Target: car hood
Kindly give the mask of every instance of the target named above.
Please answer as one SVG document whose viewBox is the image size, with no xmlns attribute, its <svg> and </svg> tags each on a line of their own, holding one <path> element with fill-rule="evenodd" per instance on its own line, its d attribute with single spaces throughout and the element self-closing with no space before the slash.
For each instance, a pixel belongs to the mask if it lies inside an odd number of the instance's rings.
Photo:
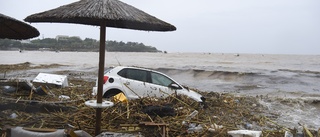
<svg viewBox="0 0 320 137">
<path fill-rule="evenodd" d="M 198 102 L 203 102 L 201 98 L 202 98 L 202 95 L 192 90 L 177 90 L 177 94 L 187 95 L 186 96 L 193 99 Z"/>
</svg>

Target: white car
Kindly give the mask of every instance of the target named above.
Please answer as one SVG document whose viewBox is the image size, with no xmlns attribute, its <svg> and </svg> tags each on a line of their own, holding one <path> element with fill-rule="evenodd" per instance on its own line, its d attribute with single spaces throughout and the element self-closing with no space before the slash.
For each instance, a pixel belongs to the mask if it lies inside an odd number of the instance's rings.
<svg viewBox="0 0 320 137">
<path fill-rule="evenodd" d="M 102 93 L 104 98 L 108 98 L 118 94 L 122 92 L 129 100 L 142 98 L 145 97 L 149 97 L 164 98 L 172 94 L 185 95 L 189 97 L 198 102 L 204 102 L 205 98 L 197 92 L 185 88 L 177 82 L 172 79 L 163 73 L 152 70 L 142 68 L 118 66 L 113 68 L 108 68 L 105 72 L 104 76 L 103 93 Z M 93 95 L 97 95 L 97 84 L 93 89 Z"/>
</svg>

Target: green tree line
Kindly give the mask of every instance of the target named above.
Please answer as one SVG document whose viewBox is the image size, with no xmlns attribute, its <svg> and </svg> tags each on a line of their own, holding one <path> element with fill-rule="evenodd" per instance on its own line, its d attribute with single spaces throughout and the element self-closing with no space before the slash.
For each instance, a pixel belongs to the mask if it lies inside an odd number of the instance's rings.
<svg viewBox="0 0 320 137">
<path fill-rule="evenodd" d="M 86 38 L 83 40 L 78 37 L 66 37 L 68 38 L 60 39 L 48 38 L 40 39 L 36 39 L 25 42 L 26 41 L 21 41 L 6 39 L 0 39 L 0 50 L 12 50 L 16 49 L 25 50 L 42 50 L 63 51 L 99 51 L 99 45 L 100 45 L 99 41 L 90 38 Z M 127 42 L 127 43 L 120 41 L 121 42 L 113 41 L 106 41 L 106 50 L 112 52 L 162 52 L 151 46 L 147 46 L 142 43 L 134 42 Z"/>
</svg>

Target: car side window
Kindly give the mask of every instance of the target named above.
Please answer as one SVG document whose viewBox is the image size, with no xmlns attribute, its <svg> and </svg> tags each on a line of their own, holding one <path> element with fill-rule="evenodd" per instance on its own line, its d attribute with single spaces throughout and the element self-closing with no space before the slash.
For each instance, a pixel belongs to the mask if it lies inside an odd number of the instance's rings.
<svg viewBox="0 0 320 137">
<path fill-rule="evenodd" d="M 173 81 L 165 76 L 158 73 L 152 72 L 151 73 L 151 82 L 154 84 L 160 85 L 164 86 L 169 87 L 170 84 L 174 82 Z"/>
<path fill-rule="evenodd" d="M 135 69 L 127 69 L 120 71 L 118 74 L 121 76 L 126 78 L 140 81 L 145 82 L 147 81 L 147 71 Z"/>
</svg>

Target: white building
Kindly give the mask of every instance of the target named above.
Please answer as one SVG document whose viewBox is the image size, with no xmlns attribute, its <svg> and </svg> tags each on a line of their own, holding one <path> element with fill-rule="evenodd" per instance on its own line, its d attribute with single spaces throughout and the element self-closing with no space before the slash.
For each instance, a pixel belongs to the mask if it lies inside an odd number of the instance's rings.
<svg viewBox="0 0 320 137">
<path fill-rule="evenodd" d="M 55 39 L 58 41 L 61 40 L 68 40 L 69 38 L 69 36 L 65 35 L 57 35 Z"/>
</svg>

